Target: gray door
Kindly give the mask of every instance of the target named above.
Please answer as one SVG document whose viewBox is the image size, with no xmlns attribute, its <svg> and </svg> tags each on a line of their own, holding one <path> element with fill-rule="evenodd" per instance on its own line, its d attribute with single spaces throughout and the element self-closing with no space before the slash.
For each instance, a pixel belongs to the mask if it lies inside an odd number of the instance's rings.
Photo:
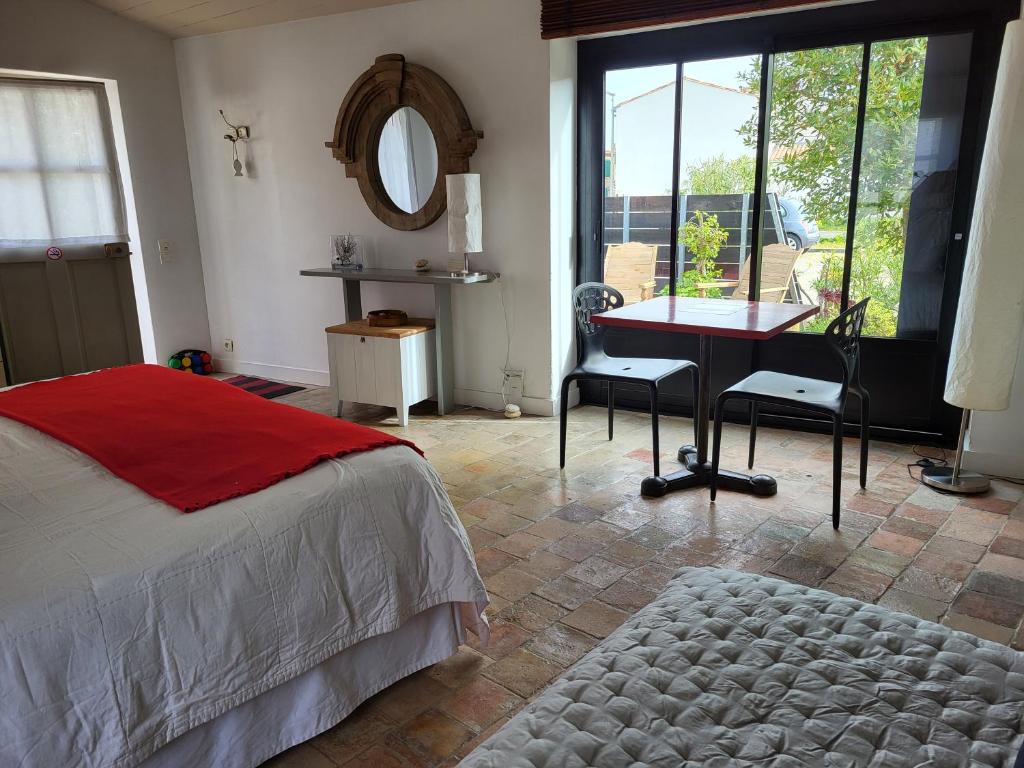
<svg viewBox="0 0 1024 768">
<path fill-rule="evenodd" d="M 14 384 L 142 361 L 142 351 L 128 245 L 124 243 L 65 246 L 58 254 L 43 247 L 0 249 L 0 328 L 9 383 Z"/>
</svg>

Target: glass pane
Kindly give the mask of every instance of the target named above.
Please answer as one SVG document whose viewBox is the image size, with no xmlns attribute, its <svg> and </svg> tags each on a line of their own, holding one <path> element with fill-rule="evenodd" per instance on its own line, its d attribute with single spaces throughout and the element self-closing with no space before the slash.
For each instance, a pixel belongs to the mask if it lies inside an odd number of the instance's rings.
<svg viewBox="0 0 1024 768">
<path fill-rule="evenodd" d="M 120 187 L 113 153 L 107 143 L 109 130 L 101 86 L 94 84 L 72 84 L 43 80 L 12 80 L 0 78 L 0 127 L 0 175 L 0 201 L 11 199 L 0 213 L 0 222 L 10 222 L 0 233 L 5 242 L 46 241 L 53 239 L 122 237 L 126 231 Z"/>
<path fill-rule="evenodd" d="M 52 235 L 42 178 L 38 173 L 22 172 L 7 173 L 0 171 L 0 245 L 16 246 L 21 241 L 45 241 L 51 239 Z"/>
<path fill-rule="evenodd" d="M 45 166 L 50 169 L 72 170 L 85 169 L 106 169 L 110 164 L 107 154 L 107 145 L 104 127 L 105 118 L 101 111 L 98 88 L 90 86 L 76 86 L 64 84 L 58 87 L 51 86 L 31 88 L 34 99 L 34 117 L 37 128 L 35 140 L 38 144 Z"/>
<path fill-rule="evenodd" d="M 764 301 L 821 305 L 823 312 L 802 325 L 801 330 L 822 331 L 840 303 L 863 52 L 861 44 L 780 53 L 774 56 L 769 124 L 769 147 L 764 209 L 766 215 L 760 271 L 760 299 Z"/>
<path fill-rule="evenodd" d="M 651 297 L 659 291 L 667 291 L 669 275 L 669 249 L 671 225 L 672 175 L 676 81 L 676 65 L 607 71 L 605 82 L 605 126 L 603 240 L 603 279 L 622 293 L 627 304 Z"/>
<path fill-rule="evenodd" d="M 26 93 L 22 89 L 6 88 L 0 84 L 0 146 L 0 170 L 37 170 L 41 164 L 37 152 L 32 130 L 32 121 Z"/>
<path fill-rule="evenodd" d="M 859 187 L 850 289 L 851 302 L 870 296 L 864 332 L 872 336 L 935 339 L 943 291 L 946 252 L 950 237 L 950 225 L 971 46 L 970 34 L 890 40 L 872 44 L 862 163 Z"/>
<path fill-rule="evenodd" d="M 111 197 L 112 181 L 109 173 L 48 173 L 43 176 L 46 187 L 47 201 L 52 221 L 52 238 L 95 238 L 124 236 L 117 210 Z"/>
<path fill-rule="evenodd" d="M 749 263 L 756 150 L 761 55 L 685 63 L 683 67 L 680 125 L 680 169 L 677 295 L 711 298 L 746 298 L 749 291 Z"/>
</svg>

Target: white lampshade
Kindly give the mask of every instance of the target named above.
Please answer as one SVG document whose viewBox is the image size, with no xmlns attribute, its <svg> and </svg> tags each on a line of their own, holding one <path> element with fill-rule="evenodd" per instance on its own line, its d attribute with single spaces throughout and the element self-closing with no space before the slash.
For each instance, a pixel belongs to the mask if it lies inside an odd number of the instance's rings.
<svg viewBox="0 0 1024 768">
<path fill-rule="evenodd" d="M 482 251 L 482 216 L 480 182 L 480 174 L 452 174 L 446 176 L 448 224 L 449 253 L 477 253 Z"/>
<path fill-rule="evenodd" d="M 965 409 L 999 411 L 1008 407 L 1024 322 L 1024 137 L 1024 21 L 1017 20 L 1007 26 L 976 197 L 944 395 L 946 402 Z"/>
</svg>

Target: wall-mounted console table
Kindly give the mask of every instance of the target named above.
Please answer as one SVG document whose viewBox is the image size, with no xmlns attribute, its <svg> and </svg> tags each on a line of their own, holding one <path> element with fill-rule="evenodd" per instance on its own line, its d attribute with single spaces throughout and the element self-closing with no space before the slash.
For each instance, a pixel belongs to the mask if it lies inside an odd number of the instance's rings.
<svg viewBox="0 0 1024 768">
<path fill-rule="evenodd" d="M 446 272 L 421 272 L 414 270 L 380 269 L 365 269 L 361 271 L 342 271 L 328 268 L 301 269 L 300 274 L 304 276 L 337 278 L 343 281 L 347 322 L 363 319 L 360 282 L 385 282 L 433 285 L 435 304 L 435 343 L 438 414 L 443 415 L 454 410 L 454 398 L 451 299 L 451 286 L 456 285 L 467 285 L 492 282 L 499 276 L 492 273 L 481 273 L 455 277 Z"/>
</svg>

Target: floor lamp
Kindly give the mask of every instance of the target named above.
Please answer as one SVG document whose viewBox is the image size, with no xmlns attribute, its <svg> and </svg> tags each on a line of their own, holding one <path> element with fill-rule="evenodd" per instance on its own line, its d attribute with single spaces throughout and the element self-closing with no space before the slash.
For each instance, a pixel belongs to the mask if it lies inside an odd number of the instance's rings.
<svg viewBox="0 0 1024 768">
<path fill-rule="evenodd" d="M 922 471 L 922 482 L 937 489 L 955 493 L 978 493 L 989 489 L 989 479 L 984 475 L 962 470 L 966 434 L 973 410 L 1000 411 L 1008 408 L 1024 325 L 1024 143 L 1021 139 L 1024 134 L 1024 21 L 1016 20 L 1007 26 L 998 73 L 970 232 L 944 396 L 946 402 L 964 409 L 953 467 L 929 467 Z"/>
</svg>

